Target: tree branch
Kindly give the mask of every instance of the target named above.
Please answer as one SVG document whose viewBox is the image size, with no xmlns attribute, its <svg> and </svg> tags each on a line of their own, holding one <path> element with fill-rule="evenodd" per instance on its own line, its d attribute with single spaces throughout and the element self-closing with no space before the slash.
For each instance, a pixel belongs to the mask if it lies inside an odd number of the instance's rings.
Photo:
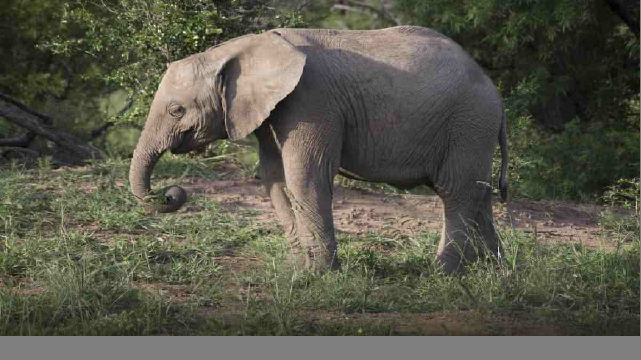
<svg viewBox="0 0 641 360">
<path fill-rule="evenodd" d="M 296 6 L 296 11 L 300 12 L 310 4 L 313 0 L 302 0 L 301 2 L 300 0 Z"/>
<path fill-rule="evenodd" d="M 18 155 L 22 158 L 30 158 L 28 157 L 37 158 L 41 156 L 38 152 L 31 149 L 26 148 L 22 147 L 8 147 L 7 149 L 2 152 L 1 156 L 5 158 L 16 158 L 16 155 Z"/>
<path fill-rule="evenodd" d="M 100 136 L 108 129 L 116 123 L 113 122 L 107 122 L 102 125 L 101 126 L 90 131 L 89 136 L 89 140 L 92 140 Z M 120 110 L 117 112 L 116 117 L 120 116 L 126 112 L 132 107 L 134 103 L 133 100 L 129 100 L 127 104 Z"/>
<path fill-rule="evenodd" d="M 380 9 L 368 4 L 366 4 L 351 0 L 344 0 L 342 1 L 348 5 L 334 4 L 332 7 L 333 10 L 342 10 L 360 13 L 373 13 L 376 17 L 389 25 L 396 26 L 401 25 L 401 22 L 390 15 L 384 8 Z"/>
<path fill-rule="evenodd" d="M 55 143 L 62 148 L 66 149 L 82 161 L 95 158 L 104 159 L 107 157 L 100 150 L 84 142 L 72 135 L 54 127 L 51 118 L 38 112 L 15 100 L 4 94 L 0 94 L 0 115 L 10 121 L 38 135 L 42 136 Z"/>
<path fill-rule="evenodd" d="M 24 104 L 4 94 L 0 94 L 0 101 L 4 101 L 9 103 L 15 106 L 21 110 L 30 114 L 36 117 L 41 121 L 46 124 L 52 124 L 52 119 L 48 116 L 38 112 L 30 108 Z"/>
<path fill-rule="evenodd" d="M 28 147 L 35 138 L 37 134 L 29 131 L 24 135 L 20 137 L 10 138 L 4 138 L 0 139 L 0 146 L 5 147 Z"/>
<path fill-rule="evenodd" d="M 364 14 L 368 14 L 371 12 L 366 11 L 366 10 L 349 6 L 341 4 L 336 4 L 332 6 L 332 10 L 342 10 L 347 11 Z"/>
<path fill-rule="evenodd" d="M 107 122 L 105 123 L 99 127 L 91 130 L 89 134 L 89 139 L 92 140 L 100 136 L 109 128 L 116 124 L 113 122 Z"/>
</svg>

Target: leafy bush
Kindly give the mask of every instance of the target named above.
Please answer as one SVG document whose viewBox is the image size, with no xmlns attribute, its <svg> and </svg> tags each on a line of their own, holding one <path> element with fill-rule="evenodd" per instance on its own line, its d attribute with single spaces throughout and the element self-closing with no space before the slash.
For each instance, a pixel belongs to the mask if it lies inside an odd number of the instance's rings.
<svg viewBox="0 0 641 360">
<path fill-rule="evenodd" d="M 588 201 L 596 201 L 611 186 L 615 185 L 618 179 L 630 179 L 638 177 L 640 152 L 639 145 L 640 140 L 639 131 L 630 131 L 636 121 L 638 127 L 638 115 L 632 115 L 626 118 L 598 122 L 582 123 L 577 117 L 564 125 L 561 131 L 551 133 L 540 126 L 535 125 L 529 107 L 532 98 L 537 96 L 540 87 L 535 78 L 529 77 L 520 82 L 504 99 L 508 121 L 508 128 L 510 159 L 510 194 L 534 198 L 569 199 Z M 500 157 L 497 150 L 495 158 L 494 175 L 497 180 L 500 167 Z"/>
<path fill-rule="evenodd" d="M 632 179 L 621 179 L 613 185 L 608 187 L 601 200 L 608 205 L 607 210 L 601 213 L 600 225 L 607 230 L 613 231 L 618 240 L 619 246 L 624 243 L 631 241 L 639 241 L 641 235 L 640 230 L 641 223 L 640 214 L 640 188 L 639 177 Z M 633 211 L 630 216 L 620 214 L 617 207 Z"/>
<path fill-rule="evenodd" d="M 515 176 L 511 179 L 514 191 L 520 195 L 536 198 L 594 200 L 609 187 L 614 179 L 630 178 L 637 174 L 639 169 L 639 134 L 629 134 L 615 128 L 607 128 L 601 124 L 595 124 L 582 129 L 579 122 L 575 120 L 565 125 L 563 133 L 548 135 L 538 130 L 517 125 L 515 131 L 512 131 L 511 150 L 512 167 Z M 527 123 L 530 118 L 520 118 L 516 120 Z"/>
</svg>

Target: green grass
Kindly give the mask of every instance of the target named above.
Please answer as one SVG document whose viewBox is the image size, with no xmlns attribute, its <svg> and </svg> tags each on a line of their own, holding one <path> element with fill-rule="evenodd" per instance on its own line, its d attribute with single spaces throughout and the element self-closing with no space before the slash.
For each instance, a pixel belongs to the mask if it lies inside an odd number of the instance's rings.
<svg viewBox="0 0 641 360">
<path fill-rule="evenodd" d="M 555 333 L 581 335 L 639 335 L 639 241 L 622 236 L 627 227 L 616 228 L 625 242 L 614 251 L 601 251 L 574 244 L 542 245 L 525 233 L 505 229 L 501 231 L 505 246 L 504 261 L 498 266 L 490 262 L 477 262 L 464 277 L 445 277 L 433 263 L 439 235 L 423 231 L 414 238 L 389 239 L 372 232 L 362 237 L 339 234 L 339 255 L 343 265 L 342 271 L 316 275 L 284 266 L 287 249 L 281 232 L 258 226 L 251 211 L 237 215 L 200 195 L 189 199 L 194 212 L 147 216 L 129 193 L 127 182 L 128 163 L 112 160 L 81 169 L 51 170 L 46 160 L 36 169 L 27 169 L 16 163 L 6 165 L 0 172 L 0 335 L 341 335 L 433 334 L 427 328 L 402 329 L 403 322 L 445 314 L 463 319 L 477 313 L 484 329 L 443 329 L 443 334 L 507 334 L 509 329 L 496 319 L 509 318 L 527 325 L 556 327 Z M 166 156 L 154 172 L 154 187 L 162 187 L 194 176 L 212 180 L 224 175 L 211 161 Z"/>
</svg>

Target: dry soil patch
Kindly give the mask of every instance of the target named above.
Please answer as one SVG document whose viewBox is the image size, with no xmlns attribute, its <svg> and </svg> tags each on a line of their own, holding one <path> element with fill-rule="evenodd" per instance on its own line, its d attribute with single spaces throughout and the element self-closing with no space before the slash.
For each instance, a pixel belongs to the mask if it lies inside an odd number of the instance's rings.
<svg viewBox="0 0 641 360">
<path fill-rule="evenodd" d="M 442 204 L 437 195 L 394 195 L 371 192 L 361 189 L 336 186 L 334 192 L 333 212 L 335 225 L 338 231 L 358 236 L 370 231 L 389 237 L 406 236 L 413 237 L 420 231 L 440 232 L 442 225 Z M 512 199 L 506 204 L 495 201 L 493 208 L 498 227 L 501 231 L 520 230 L 530 233 L 542 242 L 573 242 L 596 248 L 613 249 L 617 244 L 598 225 L 599 214 L 606 209 L 602 206 L 576 204 L 558 201 L 535 201 L 524 199 Z M 275 226 L 278 222 L 268 197 L 257 179 L 228 176 L 219 180 L 208 180 L 200 178 L 188 179 L 182 183 L 191 196 L 203 196 L 220 204 L 231 212 L 254 211 L 258 212 L 258 221 L 266 226 Z M 199 209 L 187 206 L 183 211 L 186 215 Z"/>
</svg>

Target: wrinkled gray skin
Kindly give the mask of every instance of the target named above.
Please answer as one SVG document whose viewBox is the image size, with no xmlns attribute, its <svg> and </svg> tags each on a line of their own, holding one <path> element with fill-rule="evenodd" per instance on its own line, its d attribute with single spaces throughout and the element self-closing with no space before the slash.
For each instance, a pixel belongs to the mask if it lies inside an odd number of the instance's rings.
<svg viewBox="0 0 641 360">
<path fill-rule="evenodd" d="M 294 256 L 308 268 L 320 271 L 341 266 L 336 257 L 335 231 L 332 214 L 333 178 L 339 173 L 355 179 L 387 183 L 404 189 L 424 184 L 434 188 L 444 203 L 444 223 L 437 258 L 448 274 L 463 271 L 465 262 L 477 259 L 479 247 L 496 255 L 502 250 L 493 223 L 490 182 L 493 151 L 498 141 L 502 151 L 500 190 L 504 200 L 507 194 L 506 168 L 507 162 L 506 128 L 501 99 L 493 83 L 476 63 L 452 40 L 432 30 L 419 27 L 395 27 L 381 30 L 355 31 L 281 29 L 235 39 L 170 65 L 156 93 L 145 127 L 135 151 L 130 170 L 130 183 L 133 194 L 141 200 L 150 193 L 150 176 L 155 164 L 164 151 L 181 154 L 218 139 L 239 139 L 255 132 L 259 142 L 260 175 L 286 233 Z M 169 189 L 163 205 L 147 205 L 160 212 L 176 211 L 186 200 L 186 192 L 175 185 Z"/>
</svg>

